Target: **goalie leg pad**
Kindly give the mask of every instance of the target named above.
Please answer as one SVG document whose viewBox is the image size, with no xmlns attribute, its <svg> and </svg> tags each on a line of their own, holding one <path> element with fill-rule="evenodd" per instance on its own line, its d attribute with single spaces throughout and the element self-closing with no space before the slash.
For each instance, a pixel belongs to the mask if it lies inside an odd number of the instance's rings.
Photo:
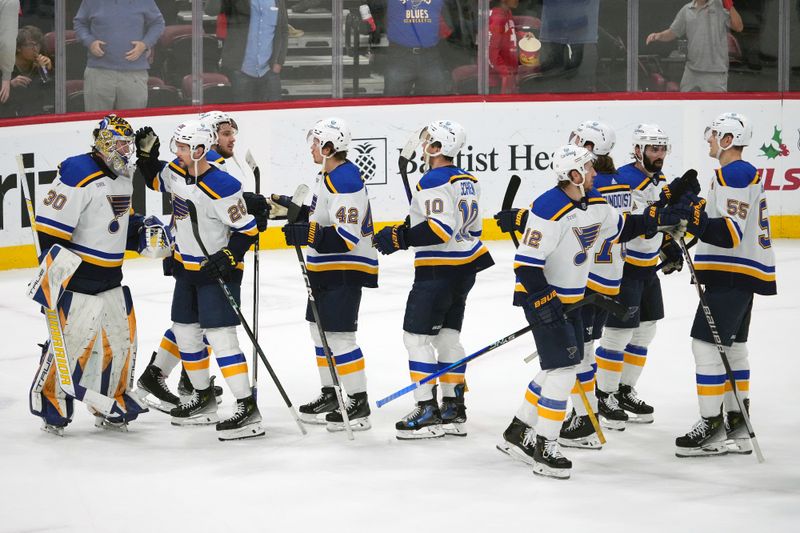
<svg viewBox="0 0 800 533">
<path fill-rule="evenodd" d="M 417 382 L 438 371 L 438 364 L 433 346 L 433 336 L 411 333 L 404 330 L 403 341 L 409 356 L 409 367 L 411 380 Z M 434 379 L 422 385 L 413 391 L 415 401 L 419 402 L 433 399 L 433 390 L 437 381 Z"/>
<path fill-rule="evenodd" d="M 449 328 L 442 328 L 436 336 L 432 338 L 432 343 L 436 351 L 439 364 L 442 368 L 462 359 L 466 356 L 465 350 L 460 340 L 460 331 Z M 465 379 L 466 363 L 451 370 L 439 377 L 443 397 L 455 397 L 455 386 L 465 383 Z"/>
</svg>

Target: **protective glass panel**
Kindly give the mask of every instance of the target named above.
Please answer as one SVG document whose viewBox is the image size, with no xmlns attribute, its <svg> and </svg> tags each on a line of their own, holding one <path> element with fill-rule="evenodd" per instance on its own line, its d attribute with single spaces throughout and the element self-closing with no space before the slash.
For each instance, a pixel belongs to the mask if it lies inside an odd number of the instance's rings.
<svg viewBox="0 0 800 533">
<path fill-rule="evenodd" d="M 626 89 L 627 2 L 623 0 L 541 0 L 524 2 L 520 0 L 518 8 L 513 9 L 519 43 L 518 91 L 524 93 L 576 93 L 622 91 Z"/>
<path fill-rule="evenodd" d="M 2 86 L 0 92 L 0 118 L 23 117 L 55 113 L 55 79 L 54 75 L 55 55 L 55 27 L 54 2 L 52 0 L 33 3 L 23 2 L 23 12 L 19 15 L 17 2 L 0 2 L 0 38 L 10 45 L 7 56 L 2 58 Z"/>
<path fill-rule="evenodd" d="M 656 2 L 640 2 L 639 33 L 641 40 L 639 62 L 639 88 L 645 91 L 734 92 L 776 91 L 778 87 L 778 0 L 711 0 L 689 3 L 684 0 L 667 0 Z"/>
</svg>

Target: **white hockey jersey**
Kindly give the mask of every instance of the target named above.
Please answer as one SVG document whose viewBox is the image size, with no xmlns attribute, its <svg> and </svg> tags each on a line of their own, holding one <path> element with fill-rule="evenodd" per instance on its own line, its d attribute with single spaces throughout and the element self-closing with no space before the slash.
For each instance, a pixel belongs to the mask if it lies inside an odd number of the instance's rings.
<svg viewBox="0 0 800 533">
<path fill-rule="evenodd" d="M 776 294 L 775 258 L 771 243 L 768 206 L 760 174 L 754 166 L 744 160 L 737 160 L 716 171 L 707 200 L 706 212 L 711 219 L 723 218 L 725 223 L 723 231 L 729 232 L 733 248 L 724 248 L 703 242 L 698 243 L 694 258 L 695 266 L 700 283 L 718 286 L 734 286 L 765 295 Z"/>
<path fill-rule="evenodd" d="M 514 262 L 515 272 L 522 268 L 542 268 L 547 282 L 555 289 L 562 303 L 575 303 L 583 298 L 598 243 L 618 238 L 623 226 L 623 217 L 594 189 L 587 193 L 588 206 L 586 210 L 580 209 L 560 187 L 554 187 L 535 199 L 531 208 Z M 515 289 L 514 304 L 520 306 L 525 304 L 528 293 L 518 277 Z"/>
<path fill-rule="evenodd" d="M 83 262 L 73 277 L 77 281 L 81 278 L 94 279 L 120 282 L 122 277 L 121 269 L 128 236 L 129 217 L 133 187 L 132 180 L 124 176 L 116 176 L 89 153 L 67 158 L 59 167 L 59 175 L 39 203 L 35 218 L 37 233 L 68 241 L 67 247 L 80 256 Z M 50 245 L 44 246 L 46 238 L 41 238 L 42 252 L 46 252 Z"/>
<path fill-rule="evenodd" d="M 188 174 L 186 170 L 180 167 L 177 159 L 165 166 L 148 186 L 157 191 L 170 193 L 172 198 L 175 247 L 173 258 L 188 272 L 198 272 L 205 257 L 193 234 L 186 200 L 191 200 L 197 208 L 199 231 L 208 253 L 212 254 L 229 245 L 232 234 L 236 232 L 249 237 L 256 237 L 258 233 L 254 217 L 247 212 L 242 193 L 241 183 L 229 174 L 212 165 L 210 169 L 196 179 Z M 240 261 L 236 267 L 242 271 L 245 265 Z"/>
<path fill-rule="evenodd" d="M 637 168 L 633 162 L 618 169 L 619 181 L 630 186 L 632 194 L 633 203 L 631 213 L 637 215 L 641 214 L 652 204 L 658 201 L 661 190 L 666 181 L 665 177 L 662 173 L 656 174 L 651 178 Z M 664 237 L 660 232 L 655 235 L 650 238 L 639 236 L 626 243 L 626 263 L 638 267 L 645 267 L 654 268 L 658 264 L 660 248 Z"/>
<path fill-rule="evenodd" d="M 619 294 L 623 273 L 626 254 L 626 243 L 619 243 L 616 237 L 599 241 L 596 245 L 596 250 L 593 256 L 593 263 L 590 269 L 587 287 L 596 292 L 612 296 Z M 632 195 L 630 185 L 621 182 L 616 172 L 608 174 L 598 174 L 594 179 L 594 187 L 618 213 L 624 217 L 631 213 L 632 206 Z"/>
<path fill-rule="evenodd" d="M 442 239 L 444 243 L 415 247 L 415 279 L 427 279 L 442 275 L 447 271 L 461 271 L 478 272 L 494 264 L 488 249 L 480 239 L 482 232 L 482 219 L 480 215 L 480 186 L 477 179 L 456 166 L 447 166 L 429 170 L 420 180 L 413 195 L 410 210 L 410 226 L 414 227 L 427 222 L 433 232 Z"/>
<path fill-rule="evenodd" d="M 325 227 L 332 227 L 345 243 L 349 251 L 338 253 L 324 253 L 310 247 L 307 250 L 307 266 L 312 286 L 350 285 L 368 287 L 377 287 L 378 269 L 377 253 L 372 244 L 373 222 L 371 209 L 366 187 L 361 177 L 359 168 L 349 160 L 327 173 L 318 175 L 309 219 Z"/>
</svg>

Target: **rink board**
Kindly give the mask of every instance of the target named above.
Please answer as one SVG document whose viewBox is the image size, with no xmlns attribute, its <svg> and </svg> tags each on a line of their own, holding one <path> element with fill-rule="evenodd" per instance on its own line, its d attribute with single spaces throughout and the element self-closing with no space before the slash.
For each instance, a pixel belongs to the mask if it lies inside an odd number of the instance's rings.
<svg viewBox="0 0 800 533">
<path fill-rule="evenodd" d="M 686 168 L 697 168 L 705 191 L 715 165 L 709 156 L 702 134 L 707 123 L 722 111 L 735 110 L 748 115 L 754 126 L 753 140 L 744 157 L 762 170 L 769 200 L 773 237 L 800 237 L 800 163 L 796 156 L 800 149 L 800 101 L 769 98 L 739 100 L 665 100 L 488 102 L 426 103 L 422 104 L 246 110 L 233 112 L 240 129 L 236 151 L 241 159 L 249 148 L 261 167 L 262 191 L 290 194 L 299 182 L 312 183 L 318 169 L 311 160 L 305 139 L 308 128 L 320 118 L 333 115 L 349 121 L 354 137 L 348 157 L 367 170 L 369 189 L 375 222 L 401 221 L 409 209 L 397 167 L 398 152 L 415 130 L 431 120 L 447 118 L 461 122 L 467 131 L 467 144 L 456 163 L 480 179 L 486 239 L 501 238 L 490 216 L 498 210 L 510 175 L 519 174 L 523 181 L 515 203 L 522 206 L 555 183 L 549 165 L 554 149 L 566 142 L 573 127 L 589 117 L 606 122 L 616 130 L 618 141 L 612 155 L 619 166 L 630 161 L 630 140 L 633 129 L 641 122 L 656 123 L 671 136 L 672 150 L 664 165 L 668 177 L 681 175 Z M 18 184 L 15 154 L 33 153 L 34 197 L 44 195 L 57 174 L 58 165 L 65 157 L 88 151 L 94 120 L 4 127 L 0 129 L 0 270 L 34 265 L 32 239 Z M 161 158 L 168 157 L 169 138 L 177 124 L 196 115 L 172 115 L 131 118 L 134 129 L 150 124 L 161 137 Z M 132 203 L 137 212 L 165 215 L 170 209 L 160 194 L 145 190 L 138 179 Z M 261 237 L 264 248 L 281 247 L 279 228 L 271 228 Z M 228 169 L 252 190 L 252 177 L 231 164 Z M 415 184 L 424 170 L 416 157 L 408 173 Z"/>
</svg>

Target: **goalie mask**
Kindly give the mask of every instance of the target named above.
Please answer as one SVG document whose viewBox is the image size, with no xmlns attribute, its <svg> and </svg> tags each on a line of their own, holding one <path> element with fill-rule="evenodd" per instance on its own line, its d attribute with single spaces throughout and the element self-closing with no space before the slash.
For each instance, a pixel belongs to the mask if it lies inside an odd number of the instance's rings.
<svg viewBox="0 0 800 533">
<path fill-rule="evenodd" d="M 352 138 L 348 124 L 342 119 L 334 117 L 330 117 L 319 121 L 308 131 L 306 140 L 310 146 L 316 139 L 319 143 L 320 152 L 324 160 L 339 152 L 347 151 Z M 333 149 L 333 153 L 327 156 L 322 154 L 322 150 L 329 142 Z"/>
<path fill-rule="evenodd" d="M 438 152 L 432 153 L 425 148 L 423 152 L 423 157 L 428 164 L 428 158 L 441 155 L 452 158 L 456 157 L 466 142 L 466 135 L 462 126 L 458 123 L 446 120 L 439 120 L 431 123 L 423 129 L 420 135 L 420 140 L 424 143 L 430 145 L 434 143 L 439 143 L 441 147 Z"/>
<path fill-rule="evenodd" d="M 597 121 L 584 121 L 573 131 L 570 137 L 570 143 L 583 147 L 590 141 L 593 145 L 592 152 L 596 155 L 609 155 L 615 145 L 616 137 L 614 130 L 602 123 Z"/>
<path fill-rule="evenodd" d="M 749 145 L 752 137 L 752 126 L 747 118 L 742 114 L 731 112 L 727 112 L 720 115 L 715 119 L 711 123 L 705 130 L 704 137 L 707 142 L 715 135 L 719 148 L 716 156 L 718 160 L 723 151 L 728 149 L 733 146 L 742 147 Z M 729 134 L 732 136 L 732 143 L 726 148 L 721 147 L 724 136 Z"/>
<path fill-rule="evenodd" d="M 110 114 L 103 118 L 93 133 L 94 139 L 93 150 L 100 155 L 108 167 L 117 175 L 132 176 L 135 163 L 135 146 L 134 133 L 129 123 L 124 119 L 114 114 Z"/>
</svg>

